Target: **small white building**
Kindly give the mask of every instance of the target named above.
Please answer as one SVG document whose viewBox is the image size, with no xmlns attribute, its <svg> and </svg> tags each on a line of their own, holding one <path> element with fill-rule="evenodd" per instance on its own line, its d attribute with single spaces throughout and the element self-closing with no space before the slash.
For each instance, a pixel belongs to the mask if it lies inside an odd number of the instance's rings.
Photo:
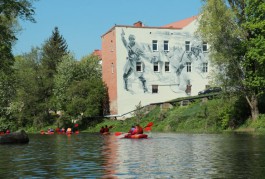
<svg viewBox="0 0 265 179">
<path fill-rule="evenodd" d="M 102 65 L 103 81 L 107 84 L 109 92 L 110 108 L 110 115 L 118 116 L 122 116 L 134 110 L 139 103 L 143 106 L 153 103 L 163 102 L 181 97 L 197 95 L 200 90 L 205 89 L 209 80 L 210 62 L 208 58 L 208 45 L 194 34 L 198 25 L 197 16 L 193 17 L 161 27 L 149 27 L 145 26 L 139 21 L 132 26 L 120 25 L 116 25 L 102 36 Z"/>
</svg>

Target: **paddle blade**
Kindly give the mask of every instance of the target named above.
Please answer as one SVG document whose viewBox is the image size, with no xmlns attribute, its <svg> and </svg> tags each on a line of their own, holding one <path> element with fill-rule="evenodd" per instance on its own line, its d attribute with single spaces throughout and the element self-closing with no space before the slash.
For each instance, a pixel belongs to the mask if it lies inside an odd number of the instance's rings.
<svg viewBox="0 0 265 179">
<path fill-rule="evenodd" d="M 153 122 L 149 122 L 145 128 L 153 126 Z"/>
<path fill-rule="evenodd" d="M 123 132 L 115 132 L 115 136 L 120 136 L 122 133 Z"/>
<path fill-rule="evenodd" d="M 151 127 L 147 127 L 143 129 L 146 131 L 151 131 Z"/>
</svg>

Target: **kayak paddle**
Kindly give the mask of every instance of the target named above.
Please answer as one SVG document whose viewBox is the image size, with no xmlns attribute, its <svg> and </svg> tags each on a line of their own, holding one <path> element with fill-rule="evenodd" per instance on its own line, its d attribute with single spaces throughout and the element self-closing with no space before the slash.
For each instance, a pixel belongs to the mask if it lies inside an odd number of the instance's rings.
<svg viewBox="0 0 265 179">
<path fill-rule="evenodd" d="M 144 128 L 151 127 L 153 126 L 153 122 L 149 122 Z"/>
<path fill-rule="evenodd" d="M 115 136 L 118 136 L 124 133 L 120 132 L 115 132 Z"/>
</svg>

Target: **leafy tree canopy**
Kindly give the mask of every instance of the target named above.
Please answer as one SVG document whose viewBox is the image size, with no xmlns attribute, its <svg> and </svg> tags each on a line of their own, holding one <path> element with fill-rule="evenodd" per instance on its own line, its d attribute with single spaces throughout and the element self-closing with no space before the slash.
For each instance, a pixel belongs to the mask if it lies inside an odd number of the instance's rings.
<svg viewBox="0 0 265 179">
<path fill-rule="evenodd" d="M 253 119 L 257 118 L 259 113 L 258 104 L 258 97 L 263 94 L 265 82 L 265 75 L 264 71 L 265 67 L 265 60 L 264 56 L 265 42 L 264 40 L 265 36 L 264 30 L 265 22 L 265 1 L 257 0 L 203 0 L 204 4 L 202 10 L 198 32 L 204 39 L 210 43 L 211 47 L 210 49 L 214 63 L 219 71 L 218 79 L 223 82 L 223 84 L 231 89 L 242 91 L 248 101 Z"/>
<path fill-rule="evenodd" d="M 17 40 L 16 35 L 16 29 L 17 21 L 16 23 L 17 18 L 23 19 L 24 20 L 28 20 L 32 22 L 35 22 L 33 16 L 35 12 L 32 6 L 32 1 L 24 0 L 1 0 L 0 3 L 0 59 L 1 57 L 0 64 L 0 70 L 4 70 L 6 74 L 7 73 L 10 73 L 10 67 L 13 63 L 14 62 L 14 58 L 12 52 L 12 44 Z"/>
</svg>

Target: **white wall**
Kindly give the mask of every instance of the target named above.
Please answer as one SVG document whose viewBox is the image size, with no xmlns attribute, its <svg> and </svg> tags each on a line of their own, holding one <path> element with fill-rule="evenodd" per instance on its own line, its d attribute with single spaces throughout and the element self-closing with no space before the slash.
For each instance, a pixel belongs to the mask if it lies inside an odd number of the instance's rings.
<svg viewBox="0 0 265 179">
<path fill-rule="evenodd" d="M 194 31 L 196 27 L 196 22 L 193 22 L 184 29 L 180 30 L 172 29 L 136 28 L 128 27 L 116 27 L 117 56 L 118 100 L 118 113 L 121 115 L 130 111 L 134 110 L 136 105 L 141 102 L 142 107 L 151 103 L 162 102 L 173 99 L 190 95 L 197 95 L 200 90 L 204 89 L 208 82 L 207 76 L 208 77 L 210 69 L 210 64 L 207 53 L 200 53 L 197 57 L 193 54 L 188 58 L 188 52 L 185 52 L 185 41 L 191 41 L 191 46 L 194 45 L 203 44 L 200 40 L 194 36 Z M 122 41 L 121 34 L 124 32 L 125 41 L 129 42 L 128 38 L 130 34 L 134 35 L 138 48 L 144 52 L 146 58 L 141 57 L 140 59 L 145 65 L 145 69 L 143 73 L 136 72 L 134 71 L 128 78 L 128 90 L 125 90 L 123 75 L 125 71 L 126 61 L 128 56 L 128 52 Z M 155 56 L 163 66 L 158 73 L 153 71 L 153 63 L 150 62 Z M 186 62 L 191 62 L 192 66 L 192 72 L 187 72 L 186 65 L 178 76 L 176 72 L 181 64 L 186 64 Z M 152 40 L 158 40 L 158 52 L 152 52 Z M 163 44 L 164 40 L 169 40 L 169 49 L 170 49 L 168 53 L 164 53 Z M 208 62 L 208 73 L 202 73 L 201 68 L 203 62 Z M 139 78 L 142 74 L 146 82 L 147 92 L 144 92 L 143 85 Z M 170 72 L 165 72 L 164 67 L 164 62 L 170 62 Z M 189 80 L 191 86 L 191 94 L 187 94 L 185 91 Z M 152 93 L 152 85 L 158 85 L 158 93 Z"/>
</svg>

